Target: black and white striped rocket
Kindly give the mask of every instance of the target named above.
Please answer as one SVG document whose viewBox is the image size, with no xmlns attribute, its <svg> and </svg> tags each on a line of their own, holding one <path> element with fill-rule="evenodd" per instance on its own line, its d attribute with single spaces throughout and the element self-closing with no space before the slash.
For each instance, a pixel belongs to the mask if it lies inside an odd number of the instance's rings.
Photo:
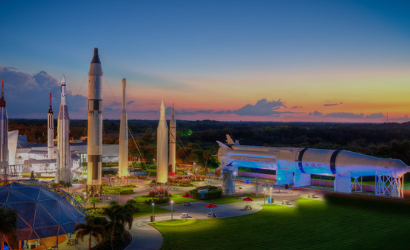
<svg viewBox="0 0 410 250">
<path fill-rule="evenodd" d="M 170 126 L 169 133 L 169 165 L 171 165 L 171 170 L 169 170 L 173 173 L 176 173 L 176 128 L 175 111 L 173 105 L 171 112 Z"/>
<path fill-rule="evenodd" d="M 0 168 L 3 172 L 3 176 L 6 180 L 7 176 L 7 170 L 9 166 L 9 162 L 8 156 L 9 158 L 8 145 L 8 120 L 6 107 L 6 103 L 4 95 L 4 81 L 2 80 L 1 88 L 0 109 Z"/>
<path fill-rule="evenodd" d="M 52 106 L 51 99 L 51 92 L 50 94 L 50 98 L 49 109 L 47 118 L 48 136 L 47 142 L 48 150 L 48 159 L 53 159 L 54 157 L 54 123 Z"/>
<path fill-rule="evenodd" d="M 56 174 L 55 183 L 59 183 L 60 181 L 71 182 L 71 154 L 69 141 L 69 137 L 70 121 L 67 107 L 66 98 L 66 80 L 63 74 L 61 81 L 61 99 L 57 123 L 57 145 L 58 149 L 57 164 L 57 169 Z"/>
<path fill-rule="evenodd" d="M 88 165 L 87 185 L 101 185 L 102 175 L 102 112 L 103 108 L 102 103 L 102 87 L 103 77 L 102 66 L 99 57 L 98 48 L 94 48 L 94 55 L 90 65 L 89 75 L 88 104 L 88 134 L 87 143 Z"/>
<path fill-rule="evenodd" d="M 165 117 L 165 106 L 163 100 L 160 109 L 160 118 L 157 130 L 157 183 L 159 183 L 163 184 L 167 183 L 168 177 L 168 130 L 167 123 Z"/>
<path fill-rule="evenodd" d="M 120 124 L 119 145 L 119 177 L 124 177 L 128 176 L 128 131 L 126 107 L 125 101 L 126 85 L 126 78 L 122 79 L 123 96 L 122 103 L 122 108 Z"/>
</svg>

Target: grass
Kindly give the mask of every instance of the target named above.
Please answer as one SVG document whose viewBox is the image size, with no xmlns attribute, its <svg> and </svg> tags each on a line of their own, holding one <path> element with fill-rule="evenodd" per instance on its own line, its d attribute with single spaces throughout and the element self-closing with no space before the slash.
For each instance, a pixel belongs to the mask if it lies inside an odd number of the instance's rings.
<svg viewBox="0 0 410 250">
<path fill-rule="evenodd" d="M 164 237 L 164 244 L 161 249 L 165 250 L 170 249 L 247 249 L 335 249 L 400 249 L 408 245 L 408 227 L 410 220 L 410 214 L 407 207 L 398 208 L 402 204 L 380 203 L 375 203 L 370 200 L 357 205 L 354 201 L 327 202 L 305 199 L 300 199 L 298 208 L 287 207 L 278 205 L 270 205 L 264 206 L 263 210 L 257 213 L 236 217 L 218 219 L 198 220 L 182 220 L 158 222 L 152 225 L 161 232 Z"/>
<path fill-rule="evenodd" d="M 103 186 L 103 189 L 106 194 L 120 194 L 121 191 L 132 190 L 135 188 L 137 188 L 137 186 L 135 187 L 131 187 L 119 186 L 115 187 L 107 186 Z"/>
</svg>

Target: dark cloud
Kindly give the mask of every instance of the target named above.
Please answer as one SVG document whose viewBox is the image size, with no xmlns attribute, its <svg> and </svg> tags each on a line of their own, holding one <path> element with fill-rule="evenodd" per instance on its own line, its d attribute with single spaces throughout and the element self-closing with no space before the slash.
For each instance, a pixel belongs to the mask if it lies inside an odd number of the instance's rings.
<svg viewBox="0 0 410 250">
<path fill-rule="evenodd" d="M 278 101 L 274 101 L 269 102 L 265 99 L 262 99 L 257 101 L 258 102 L 254 105 L 248 104 L 241 108 L 236 110 L 234 110 L 231 112 L 238 115 L 259 116 L 279 116 L 282 112 L 276 111 L 283 107 L 287 108 L 286 107 L 283 102 L 279 99 Z"/>
<path fill-rule="evenodd" d="M 385 118 L 386 116 L 382 114 L 384 113 L 379 112 L 381 113 L 375 113 L 367 115 L 366 114 L 366 118 L 374 119 L 375 118 Z"/>
<path fill-rule="evenodd" d="M 0 64 L 0 78 L 4 80 L 6 101 L 9 117 L 14 118 L 45 118 L 47 114 L 49 103 L 49 93 L 52 93 L 52 102 L 54 113 L 58 113 L 58 109 L 60 102 L 61 86 L 59 81 L 45 71 L 41 71 L 38 73 L 33 75 L 17 71 L 17 69 L 12 67 L 2 67 Z M 86 115 L 87 105 L 87 97 L 80 95 L 73 95 L 70 89 L 70 80 L 67 76 L 67 103 L 69 112 L 84 112 L 84 116 Z"/>
<path fill-rule="evenodd" d="M 291 109 L 296 109 L 303 108 L 303 106 L 295 106 L 291 107 Z"/>
<path fill-rule="evenodd" d="M 325 117 L 340 118 L 351 118 L 355 119 L 360 118 L 364 118 L 364 114 L 363 113 L 357 114 L 353 113 L 341 112 L 336 112 L 334 113 L 330 113 L 325 115 Z"/>
<path fill-rule="evenodd" d="M 309 112 L 309 115 L 312 116 L 321 116 L 324 114 L 318 111 L 313 111 L 315 112 Z"/>
<path fill-rule="evenodd" d="M 343 104 L 342 102 L 338 103 L 327 103 L 322 106 L 335 106 Z"/>
</svg>

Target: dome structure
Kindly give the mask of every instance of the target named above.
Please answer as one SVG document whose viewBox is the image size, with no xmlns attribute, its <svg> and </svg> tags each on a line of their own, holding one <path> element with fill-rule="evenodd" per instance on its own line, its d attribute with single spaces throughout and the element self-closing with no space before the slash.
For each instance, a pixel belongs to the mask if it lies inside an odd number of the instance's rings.
<svg viewBox="0 0 410 250">
<path fill-rule="evenodd" d="M 0 186 L 0 207 L 8 207 L 13 209 L 18 213 L 17 228 L 17 236 L 18 240 L 24 240 L 37 239 L 65 234 L 73 232 L 75 224 L 84 223 L 85 209 L 78 203 L 74 202 L 76 206 L 72 205 L 73 198 L 63 191 L 59 192 L 54 191 L 44 183 L 40 183 L 36 184 L 32 183 L 25 184 L 16 182 L 9 184 Z"/>
</svg>

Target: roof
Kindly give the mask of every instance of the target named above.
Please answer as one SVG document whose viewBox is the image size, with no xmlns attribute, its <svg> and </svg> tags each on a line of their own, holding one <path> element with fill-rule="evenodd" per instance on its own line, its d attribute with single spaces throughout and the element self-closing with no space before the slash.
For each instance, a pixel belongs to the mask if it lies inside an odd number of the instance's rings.
<svg viewBox="0 0 410 250">
<path fill-rule="evenodd" d="M 17 229 L 17 234 L 18 240 L 24 240 L 41 238 L 59 235 L 69 233 L 73 231 L 75 225 L 79 223 L 84 223 L 85 214 L 78 203 L 74 202 L 78 207 L 71 205 L 72 197 L 64 192 L 58 193 L 53 191 L 44 184 L 31 185 L 35 183 L 25 184 L 14 182 L 11 184 L 0 186 L 0 208 L 5 206 L 15 210 L 18 214 Z"/>
</svg>

